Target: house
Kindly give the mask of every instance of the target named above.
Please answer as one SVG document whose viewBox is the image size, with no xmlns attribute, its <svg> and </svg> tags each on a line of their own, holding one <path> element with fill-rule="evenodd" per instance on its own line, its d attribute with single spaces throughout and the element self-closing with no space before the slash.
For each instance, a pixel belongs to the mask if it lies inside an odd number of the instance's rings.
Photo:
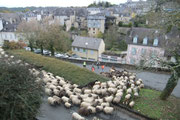
<svg viewBox="0 0 180 120">
<path fill-rule="evenodd" d="M 5 40 L 6 41 L 16 41 L 17 43 L 18 39 L 18 35 L 15 33 L 17 26 L 17 24 L 12 24 L 8 21 L 7 21 L 0 19 L 0 46 L 2 46 Z"/>
<path fill-rule="evenodd" d="M 94 15 L 92 16 L 88 16 L 87 18 L 87 22 L 88 32 L 90 36 L 96 36 L 99 32 L 104 33 L 105 29 L 105 17 L 104 16 L 100 16 Z"/>
<path fill-rule="evenodd" d="M 163 43 L 164 38 L 160 31 L 155 29 L 139 28 L 132 28 L 129 35 L 127 37 L 127 41 L 128 45 L 127 52 L 126 63 L 128 64 L 139 65 L 143 63 L 146 63 L 147 65 L 151 64 L 153 66 L 157 66 L 158 64 L 158 59 L 164 59 L 165 50 L 164 49 L 162 46 L 164 43 Z"/>
<path fill-rule="evenodd" d="M 77 36 L 74 39 L 74 40 L 72 44 L 72 51 L 77 55 L 83 58 L 95 60 L 98 60 L 100 55 L 105 51 L 105 44 L 103 40 L 103 39 L 89 37 L 85 37 Z"/>
</svg>

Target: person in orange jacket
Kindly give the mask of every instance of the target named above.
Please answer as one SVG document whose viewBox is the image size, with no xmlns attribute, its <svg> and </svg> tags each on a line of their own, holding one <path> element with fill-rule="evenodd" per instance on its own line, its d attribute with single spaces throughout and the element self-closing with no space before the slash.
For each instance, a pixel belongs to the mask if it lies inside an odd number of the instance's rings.
<svg viewBox="0 0 180 120">
<path fill-rule="evenodd" d="M 93 63 L 91 69 L 94 73 L 95 69 L 94 64 Z"/>
<path fill-rule="evenodd" d="M 103 71 L 105 66 L 103 65 L 101 65 L 102 73 Z"/>
</svg>

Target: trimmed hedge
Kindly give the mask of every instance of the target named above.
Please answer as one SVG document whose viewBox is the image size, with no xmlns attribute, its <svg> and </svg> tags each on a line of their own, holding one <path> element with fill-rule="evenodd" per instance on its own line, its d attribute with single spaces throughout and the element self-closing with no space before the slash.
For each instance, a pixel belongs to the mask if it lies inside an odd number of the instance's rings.
<svg viewBox="0 0 180 120">
<path fill-rule="evenodd" d="M 20 66 L 18 63 L 17 65 L 9 64 L 0 59 L 0 120 L 34 120 L 37 114 L 40 107 L 41 102 L 42 90 L 43 92 L 41 85 L 35 82 L 35 78 L 29 71 L 25 66 Z"/>
<path fill-rule="evenodd" d="M 20 59 L 25 61 L 36 66 L 40 66 L 44 67 L 41 69 L 43 69 L 54 74 L 65 78 L 65 80 L 68 80 L 72 82 L 80 85 L 84 85 L 88 84 L 88 83 L 96 80 L 101 81 L 107 81 L 108 79 L 90 71 L 84 68 L 81 68 L 71 63 L 60 60 L 55 58 L 47 57 L 30 52 L 23 50 L 14 50 L 12 51 L 8 51 L 8 53 L 15 55 L 15 56 L 20 58 Z"/>
</svg>

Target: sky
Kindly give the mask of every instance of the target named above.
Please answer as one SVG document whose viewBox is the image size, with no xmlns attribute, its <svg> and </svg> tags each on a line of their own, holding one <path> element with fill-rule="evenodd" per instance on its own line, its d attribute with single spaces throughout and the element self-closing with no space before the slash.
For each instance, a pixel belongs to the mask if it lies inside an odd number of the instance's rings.
<svg viewBox="0 0 180 120">
<path fill-rule="evenodd" d="M 95 0 L 0 0 L 0 6 L 3 7 L 1 6 L 6 7 L 21 7 L 34 6 L 38 7 L 42 6 L 40 7 L 53 6 L 62 7 L 77 6 L 87 6 L 95 1 Z M 118 4 L 126 2 L 128 0 L 104 0 L 103 1 L 107 1 L 112 3 L 113 4 Z M 96 0 L 98 3 L 98 1 L 102 1 L 102 0 Z M 138 0 L 133 0 L 136 1 Z"/>
</svg>

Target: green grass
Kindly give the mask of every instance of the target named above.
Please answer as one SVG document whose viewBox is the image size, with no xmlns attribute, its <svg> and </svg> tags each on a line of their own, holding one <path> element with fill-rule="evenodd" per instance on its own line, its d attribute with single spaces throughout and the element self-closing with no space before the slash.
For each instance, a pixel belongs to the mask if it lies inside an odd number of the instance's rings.
<svg viewBox="0 0 180 120">
<path fill-rule="evenodd" d="M 152 118 L 159 119 L 164 119 L 179 120 L 180 118 L 180 99 L 174 98 L 176 97 L 170 96 L 167 101 L 160 100 L 159 95 L 160 97 L 161 92 L 159 91 L 154 90 L 150 89 L 142 89 L 140 92 L 140 98 L 139 98 L 135 100 L 136 103 L 133 109 L 140 112 L 141 113 L 148 116 Z"/>
<path fill-rule="evenodd" d="M 43 69 L 54 74 L 54 75 L 58 75 L 65 78 L 65 80 L 68 80 L 72 82 L 80 85 L 84 85 L 92 81 L 96 80 L 103 81 L 107 81 L 108 79 L 101 76 L 88 70 L 84 68 L 81 68 L 71 63 L 60 60 L 55 58 L 47 57 L 30 52 L 23 50 L 14 50 L 12 51 L 6 51 L 9 53 L 15 55 L 15 56 L 20 58 L 20 59 L 25 61 L 31 64 L 37 65 L 39 66 L 43 66 Z"/>
</svg>

